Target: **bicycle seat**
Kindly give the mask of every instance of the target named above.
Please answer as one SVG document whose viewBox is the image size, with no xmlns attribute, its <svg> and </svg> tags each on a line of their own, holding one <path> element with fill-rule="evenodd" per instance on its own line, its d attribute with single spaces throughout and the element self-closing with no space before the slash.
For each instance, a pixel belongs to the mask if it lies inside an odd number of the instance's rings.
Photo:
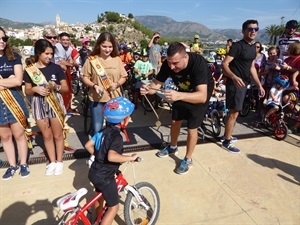
<svg viewBox="0 0 300 225">
<path fill-rule="evenodd" d="M 69 194 L 66 195 L 57 200 L 57 207 L 64 211 L 67 210 L 74 208 L 79 205 L 79 201 L 81 198 L 81 197 L 85 195 L 88 191 L 86 188 L 80 188 L 80 189 L 73 193 Z"/>
</svg>

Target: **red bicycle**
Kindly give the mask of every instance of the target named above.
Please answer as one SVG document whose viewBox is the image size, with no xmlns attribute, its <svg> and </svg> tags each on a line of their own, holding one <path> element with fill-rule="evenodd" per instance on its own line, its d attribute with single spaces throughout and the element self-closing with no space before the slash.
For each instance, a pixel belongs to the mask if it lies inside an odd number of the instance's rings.
<svg viewBox="0 0 300 225">
<path fill-rule="evenodd" d="M 118 171 L 115 178 L 119 192 L 124 190 L 126 196 L 124 206 L 124 218 L 127 225 L 139 224 L 142 225 L 150 225 L 155 224 L 158 218 L 160 209 L 160 201 L 158 193 L 155 187 L 151 184 L 147 182 L 140 182 L 133 186 L 129 185 L 121 171 Z M 107 209 L 106 205 L 98 216 L 95 221 L 91 221 L 92 216 L 93 206 L 98 200 L 102 198 L 102 192 L 98 193 L 82 207 L 79 204 L 81 198 L 88 192 L 86 188 L 81 188 L 73 193 L 64 196 L 57 200 L 57 207 L 64 212 L 64 213 L 60 219 L 58 225 L 77 225 L 81 220 L 84 225 L 100 224 L 103 217 Z"/>
</svg>

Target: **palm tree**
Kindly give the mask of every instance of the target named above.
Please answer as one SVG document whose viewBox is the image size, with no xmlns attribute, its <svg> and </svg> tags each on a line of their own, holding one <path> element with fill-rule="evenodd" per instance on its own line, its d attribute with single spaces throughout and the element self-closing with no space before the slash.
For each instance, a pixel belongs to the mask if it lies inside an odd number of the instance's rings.
<svg viewBox="0 0 300 225">
<path fill-rule="evenodd" d="M 279 35 L 280 26 L 278 25 L 273 24 L 269 26 L 268 25 L 265 29 L 266 33 L 266 35 L 268 35 L 270 39 L 269 40 L 269 45 L 272 45 L 274 42 L 276 45 L 277 38 L 280 34 Z"/>
</svg>

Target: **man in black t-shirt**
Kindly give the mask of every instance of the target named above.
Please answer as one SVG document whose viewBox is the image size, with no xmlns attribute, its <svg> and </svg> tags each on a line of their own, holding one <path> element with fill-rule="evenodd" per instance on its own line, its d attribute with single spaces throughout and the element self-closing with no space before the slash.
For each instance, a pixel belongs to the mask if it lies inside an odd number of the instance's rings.
<svg viewBox="0 0 300 225">
<path fill-rule="evenodd" d="M 140 90 L 142 95 L 149 94 L 154 94 L 164 83 L 170 77 L 178 88 L 178 91 L 174 90 L 163 90 L 167 101 L 172 103 L 171 141 L 170 145 L 155 154 L 159 157 L 166 157 L 170 154 L 175 154 L 178 152 L 177 143 L 180 130 L 183 120 L 187 121 L 188 134 L 187 141 L 186 154 L 180 165 L 175 170 L 176 173 L 181 174 L 187 173 L 192 164 L 192 154 L 196 145 L 198 137 L 197 129 L 202 123 L 213 88 L 213 80 L 208 68 L 206 60 L 202 56 L 195 53 L 186 53 L 186 46 L 178 42 L 175 42 L 170 45 L 167 51 L 167 58 L 163 63 L 159 72 L 154 80 L 149 86 L 143 85 Z"/>
<path fill-rule="evenodd" d="M 251 44 L 256 37 L 259 29 L 257 20 L 248 20 L 243 23 L 242 27 L 243 39 L 237 42 L 233 43 L 228 53 L 222 63 L 224 73 L 228 78 L 226 82 L 226 107 L 230 110 L 226 120 L 224 137 L 221 139 L 222 143 L 222 147 L 232 153 L 238 153 L 241 151 L 232 144 L 232 143 L 238 139 L 236 137 L 232 137 L 232 133 L 240 110 L 242 110 L 243 104 L 247 89 L 247 85 L 250 84 L 250 75 L 251 75 L 260 93 L 260 97 L 264 96 L 265 92 L 259 80 L 257 72 L 254 65 L 254 60 L 256 57 L 255 45 Z"/>
</svg>

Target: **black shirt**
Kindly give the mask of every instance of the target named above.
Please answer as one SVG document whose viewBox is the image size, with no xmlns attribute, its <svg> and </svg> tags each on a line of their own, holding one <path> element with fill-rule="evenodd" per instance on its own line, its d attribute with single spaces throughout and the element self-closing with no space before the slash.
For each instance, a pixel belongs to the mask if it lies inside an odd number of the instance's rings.
<svg viewBox="0 0 300 225">
<path fill-rule="evenodd" d="M 255 45 L 248 44 L 244 39 L 237 42 L 234 42 L 228 54 L 230 56 L 234 58 L 234 59 L 230 62 L 229 67 L 234 74 L 239 77 L 246 83 L 250 83 L 250 71 L 251 65 L 253 61 L 256 57 L 256 54 Z"/>
</svg>

